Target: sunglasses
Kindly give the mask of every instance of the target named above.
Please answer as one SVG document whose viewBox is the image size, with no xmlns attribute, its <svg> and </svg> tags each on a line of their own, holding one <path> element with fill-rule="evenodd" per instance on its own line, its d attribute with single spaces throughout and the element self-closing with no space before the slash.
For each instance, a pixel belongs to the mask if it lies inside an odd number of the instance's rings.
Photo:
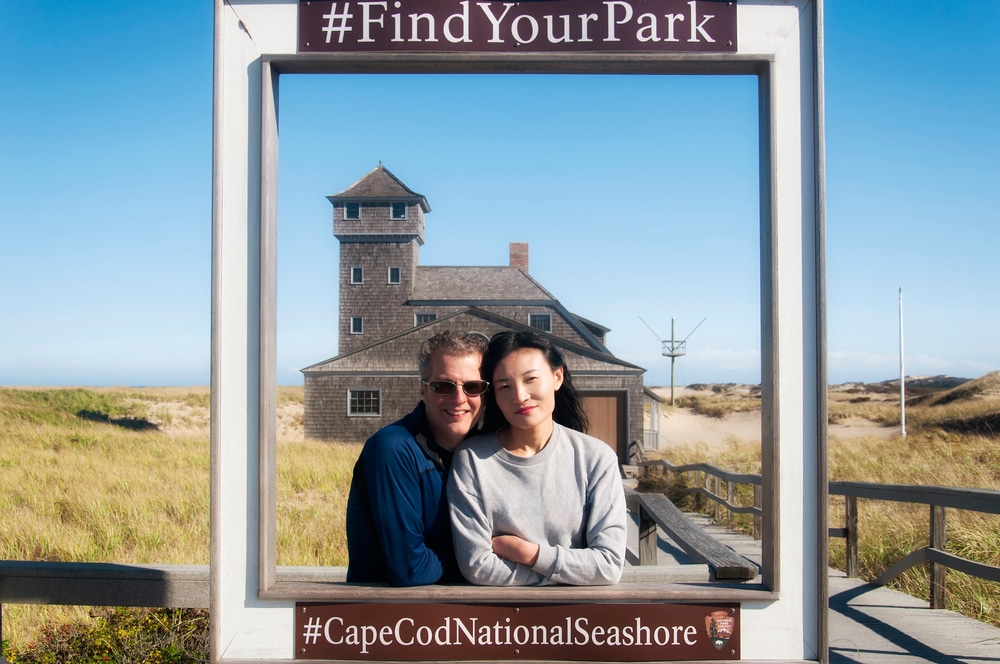
<svg viewBox="0 0 1000 664">
<path fill-rule="evenodd" d="M 424 384 L 435 394 L 440 395 L 450 395 L 456 392 L 457 387 L 461 386 L 465 394 L 469 396 L 476 396 L 484 394 L 489 389 L 489 382 L 482 380 L 469 381 L 464 383 L 457 383 L 447 380 L 433 380 L 429 381 L 420 381 Z"/>
</svg>

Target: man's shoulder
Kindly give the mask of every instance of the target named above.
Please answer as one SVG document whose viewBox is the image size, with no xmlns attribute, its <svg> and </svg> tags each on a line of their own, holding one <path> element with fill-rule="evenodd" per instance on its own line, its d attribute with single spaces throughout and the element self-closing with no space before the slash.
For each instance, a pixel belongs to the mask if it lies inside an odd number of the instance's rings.
<svg viewBox="0 0 1000 664">
<path fill-rule="evenodd" d="M 366 442 L 366 447 L 381 448 L 383 449 L 401 446 L 407 446 L 416 444 L 416 438 L 417 432 L 412 428 L 408 426 L 404 419 L 385 426 L 376 431 Z"/>
<path fill-rule="evenodd" d="M 422 424 L 422 415 L 419 408 L 394 423 L 382 427 L 369 437 L 365 444 L 363 454 L 367 456 L 391 454 L 404 452 L 412 454 L 422 448 L 416 437 L 420 435 Z"/>
<path fill-rule="evenodd" d="M 368 441 L 393 436 L 405 435 L 407 432 L 413 437 L 420 431 L 424 421 L 423 409 L 418 405 L 414 410 L 391 423 L 383 426 L 370 435 Z"/>
</svg>

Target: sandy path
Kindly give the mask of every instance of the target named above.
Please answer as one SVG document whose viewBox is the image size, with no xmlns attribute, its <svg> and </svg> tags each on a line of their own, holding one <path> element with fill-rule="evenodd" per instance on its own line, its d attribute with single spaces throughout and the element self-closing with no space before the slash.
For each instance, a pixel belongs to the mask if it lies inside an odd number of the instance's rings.
<svg viewBox="0 0 1000 664">
<path fill-rule="evenodd" d="M 703 444 L 712 449 L 723 447 L 732 442 L 759 442 L 761 438 L 761 416 L 759 411 L 735 413 L 720 419 L 697 414 L 688 409 L 668 407 L 670 388 L 655 390 L 667 399 L 662 409 L 660 432 L 662 446 Z M 897 428 L 884 426 L 861 418 L 854 418 L 828 425 L 828 437 L 843 440 L 867 437 L 890 438 L 899 433 Z M 699 393 L 683 388 L 675 387 L 675 398 L 688 394 Z"/>
</svg>

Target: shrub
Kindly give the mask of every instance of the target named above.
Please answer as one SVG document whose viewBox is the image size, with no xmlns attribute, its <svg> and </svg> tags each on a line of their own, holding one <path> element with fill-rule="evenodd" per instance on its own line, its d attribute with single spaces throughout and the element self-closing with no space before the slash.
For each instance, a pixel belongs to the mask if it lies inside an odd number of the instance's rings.
<svg viewBox="0 0 1000 664">
<path fill-rule="evenodd" d="M 196 664 L 209 661 L 209 625 L 208 612 L 200 609 L 141 609 L 116 607 L 97 610 L 92 614 L 94 621 L 90 624 L 79 622 L 45 627 L 37 640 L 22 648 L 10 648 L 4 642 L 3 655 L 12 664 L 56 664 L 64 662 L 83 664 Z"/>
</svg>

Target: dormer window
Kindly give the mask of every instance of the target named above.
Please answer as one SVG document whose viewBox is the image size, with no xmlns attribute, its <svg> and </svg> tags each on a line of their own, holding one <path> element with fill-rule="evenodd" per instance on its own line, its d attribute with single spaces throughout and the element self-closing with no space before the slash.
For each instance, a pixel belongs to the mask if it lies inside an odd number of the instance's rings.
<svg viewBox="0 0 1000 664">
<path fill-rule="evenodd" d="M 398 220 L 405 220 L 407 216 L 407 206 L 405 202 L 391 202 L 391 219 Z"/>
<path fill-rule="evenodd" d="M 529 326 L 544 332 L 551 332 L 551 315 L 546 313 L 534 313 L 529 315 Z"/>
<path fill-rule="evenodd" d="M 360 219 L 360 202 L 348 202 L 344 204 L 344 219 Z"/>
</svg>

